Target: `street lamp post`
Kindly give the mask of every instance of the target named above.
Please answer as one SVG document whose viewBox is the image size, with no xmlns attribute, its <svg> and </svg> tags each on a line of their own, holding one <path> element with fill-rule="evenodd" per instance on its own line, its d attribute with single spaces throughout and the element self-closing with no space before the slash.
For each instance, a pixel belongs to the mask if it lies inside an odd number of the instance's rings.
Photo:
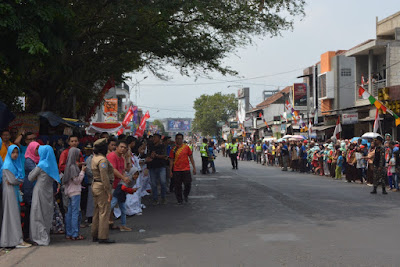
<svg viewBox="0 0 400 267">
<path fill-rule="evenodd" d="M 314 102 L 313 105 L 315 114 L 314 123 L 314 124 L 318 123 L 318 76 L 318 70 L 316 65 L 314 65 L 313 68 L 313 73 L 299 76 L 296 78 L 302 78 L 306 77 L 309 79 L 309 83 L 307 84 L 311 84 L 311 78 L 313 78 L 313 93 L 314 99 L 313 97 Z M 310 91 L 309 87 L 311 86 L 307 86 L 307 123 L 309 123 L 309 109 L 310 105 L 309 101 L 310 95 Z"/>
<path fill-rule="evenodd" d="M 148 76 L 145 76 L 142 80 L 138 81 L 136 78 L 135 80 L 136 82 L 131 86 L 135 88 L 135 104 L 137 107 L 138 101 L 138 94 L 139 86 L 141 82 L 148 78 Z M 130 86 L 129 91 L 131 88 Z M 132 82 L 132 77 L 131 80 Z"/>
</svg>

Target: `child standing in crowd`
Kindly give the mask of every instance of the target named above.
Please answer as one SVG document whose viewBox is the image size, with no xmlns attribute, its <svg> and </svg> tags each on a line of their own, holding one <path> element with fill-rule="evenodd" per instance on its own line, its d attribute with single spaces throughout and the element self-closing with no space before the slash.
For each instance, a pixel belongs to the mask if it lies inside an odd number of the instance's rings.
<svg viewBox="0 0 400 267">
<path fill-rule="evenodd" d="M 393 154 L 388 163 L 387 173 L 390 189 L 390 190 L 397 191 L 398 189 L 398 185 L 396 175 L 396 170 L 395 168 L 396 164 L 395 157 Z"/>
<path fill-rule="evenodd" d="M 343 168 L 344 159 L 342 155 L 342 151 L 340 150 L 337 151 L 338 155 L 335 174 L 335 179 L 340 179 L 341 181 L 342 177 L 342 166 Z"/>
<path fill-rule="evenodd" d="M 80 170 L 77 163 L 80 158 L 80 150 L 72 146 L 69 151 L 64 174 L 63 179 L 63 183 L 65 187 L 64 193 L 68 196 L 69 202 L 65 218 L 66 230 L 66 238 L 73 240 L 82 240 L 85 238 L 79 234 L 80 228 L 80 211 L 81 187 L 81 183 L 83 179 L 85 174 L 86 166 L 82 166 L 82 169 Z"/>
</svg>

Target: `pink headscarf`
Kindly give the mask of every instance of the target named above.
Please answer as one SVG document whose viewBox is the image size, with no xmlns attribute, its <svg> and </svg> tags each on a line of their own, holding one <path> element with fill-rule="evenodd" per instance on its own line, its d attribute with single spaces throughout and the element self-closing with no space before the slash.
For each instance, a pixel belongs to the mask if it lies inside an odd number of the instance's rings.
<svg viewBox="0 0 400 267">
<path fill-rule="evenodd" d="M 33 160 L 37 165 L 40 159 L 40 157 L 39 156 L 35 154 L 35 150 L 41 145 L 37 142 L 33 141 L 28 146 L 25 154 L 25 158 L 29 158 Z"/>
</svg>

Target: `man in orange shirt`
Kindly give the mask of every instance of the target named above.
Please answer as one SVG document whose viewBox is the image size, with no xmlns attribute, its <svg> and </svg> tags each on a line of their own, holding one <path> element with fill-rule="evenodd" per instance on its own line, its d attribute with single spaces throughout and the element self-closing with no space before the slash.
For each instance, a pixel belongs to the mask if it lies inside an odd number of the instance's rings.
<svg viewBox="0 0 400 267">
<path fill-rule="evenodd" d="M 193 175 L 196 175 L 196 170 L 195 163 L 193 157 L 192 152 L 188 145 L 183 144 L 183 135 L 178 133 L 175 137 L 176 146 L 172 149 L 169 156 L 171 169 L 170 176 L 173 177 L 175 185 L 175 194 L 179 205 L 183 204 L 182 191 L 182 182 L 184 185 L 184 191 L 183 193 L 185 202 L 188 203 L 188 198 L 191 188 L 191 184 L 192 180 L 190 170 L 189 159 L 193 167 Z"/>
<path fill-rule="evenodd" d="M 8 149 L 9 146 L 14 144 L 18 146 L 20 146 L 20 142 L 21 142 L 24 131 L 19 131 L 15 140 L 14 139 L 14 143 L 12 142 L 11 141 L 11 134 L 9 130 L 3 130 L 0 135 L 0 136 L 2 140 L 2 144 L 0 148 L 0 156 L 4 162 Z"/>
</svg>

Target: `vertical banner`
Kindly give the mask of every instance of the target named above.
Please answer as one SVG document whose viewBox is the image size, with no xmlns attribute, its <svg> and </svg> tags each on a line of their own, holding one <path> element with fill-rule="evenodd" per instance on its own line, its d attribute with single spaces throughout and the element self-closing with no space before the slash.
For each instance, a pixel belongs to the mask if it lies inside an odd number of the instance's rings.
<svg viewBox="0 0 400 267">
<path fill-rule="evenodd" d="M 307 84 L 303 83 L 295 83 L 293 86 L 293 101 L 294 107 L 303 106 L 307 106 Z"/>
<path fill-rule="evenodd" d="M 135 135 L 137 137 L 142 137 L 146 128 L 146 122 L 150 117 L 149 111 L 147 111 L 145 115 L 143 117 L 140 123 L 139 127 L 136 132 Z"/>
<path fill-rule="evenodd" d="M 137 107 L 130 106 L 125 116 L 123 121 L 122 122 L 122 128 L 118 131 L 117 135 L 121 135 L 124 131 L 124 127 L 125 129 L 126 127 L 132 119 L 134 115 L 134 109 L 136 108 L 137 111 Z"/>
<path fill-rule="evenodd" d="M 117 98 L 114 98 L 110 99 L 105 99 L 104 104 L 104 116 L 105 114 L 104 122 L 117 122 L 118 120 L 118 100 Z"/>
</svg>

